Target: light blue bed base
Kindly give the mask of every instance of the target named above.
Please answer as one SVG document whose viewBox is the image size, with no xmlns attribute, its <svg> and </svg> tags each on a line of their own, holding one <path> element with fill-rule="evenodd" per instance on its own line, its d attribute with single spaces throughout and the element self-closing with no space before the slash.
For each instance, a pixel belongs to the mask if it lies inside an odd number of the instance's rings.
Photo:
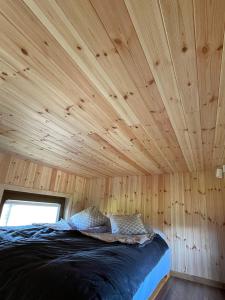
<svg viewBox="0 0 225 300">
<path fill-rule="evenodd" d="M 145 300 L 149 299 L 158 285 L 159 283 L 163 278 L 165 276 L 170 272 L 171 266 L 171 251 L 169 248 L 164 254 L 158 263 L 147 276 L 140 286 L 133 298 L 133 300 Z"/>
</svg>

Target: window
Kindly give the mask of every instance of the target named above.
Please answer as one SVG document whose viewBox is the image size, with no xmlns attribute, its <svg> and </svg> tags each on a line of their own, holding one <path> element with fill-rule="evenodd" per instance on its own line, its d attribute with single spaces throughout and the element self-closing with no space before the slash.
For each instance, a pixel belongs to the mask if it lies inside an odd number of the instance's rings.
<svg viewBox="0 0 225 300">
<path fill-rule="evenodd" d="M 2 204 L 0 208 L 1 214 L 0 222 L 0 226 L 11 226 L 30 225 L 33 223 L 55 223 L 61 217 L 63 212 L 65 199 L 56 197 L 25 193 L 5 191 L 3 195 Z"/>
<path fill-rule="evenodd" d="M 55 203 L 35 202 L 30 201 L 12 200 L 7 200 L 4 204 L 1 216 L 0 222 L 0 226 L 9 226 L 30 225 L 33 223 L 54 223 L 58 220 L 60 208 L 60 204 Z"/>
</svg>

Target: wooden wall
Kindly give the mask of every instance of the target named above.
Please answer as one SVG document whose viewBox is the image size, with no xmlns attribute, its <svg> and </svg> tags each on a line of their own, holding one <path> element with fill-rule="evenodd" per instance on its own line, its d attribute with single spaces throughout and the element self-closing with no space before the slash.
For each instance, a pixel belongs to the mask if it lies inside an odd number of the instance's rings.
<svg viewBox="0 0 225 300">
<path fill-rule="evenodd" d="M 60 170 L 22 158 L 18 156 L 0 153 L 0 202 L 1 200 L 1 195 L 5 189 L 10 189 L 14 190 L 31 192 L 63 196 L 67 198 L 66 213 L 67 217 L 75 211 L 82 209 L 84 197 L 86 179 L 64 171 Z"/>
<path fill-rule="evenodd" d="M 172 249 L 173 257 L 172 267 L 174 271 L 185 273 L 218 281 L 225 282 L 225 181 L 216 179 L 214 172 L 200 172 L 198 173 L 180 173 L 165 175 L 104 178 L 89 179 L 87 182 L 86 199 L 85 207 L 92 204 L 99 205 L 102 212 L 110 212 L 120 214 L 128 214 L 138 212 L 142 213 L 145 222 L 161 229 L 165 232 Z"/>
</svg>

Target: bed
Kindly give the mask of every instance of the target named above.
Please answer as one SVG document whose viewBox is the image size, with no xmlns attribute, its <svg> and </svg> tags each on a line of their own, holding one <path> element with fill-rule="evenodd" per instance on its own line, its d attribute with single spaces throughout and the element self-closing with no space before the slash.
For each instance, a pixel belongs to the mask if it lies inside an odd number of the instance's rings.
<svg viewBox="0 0 225 300">
<path fill-rule="evenodd" d="M 75 230 L 67 231 L 59 231 L 43 226 L 27 226 L 20 228 L 0 228 L 0 300 L 53 300 L 72 299 L 87 300 L 91 299 L 118 300 L 123 299 L 144 300 L 149 298 L 159 283 L 170 272 L 170 251 L 165 241 L 157 233 L 152 241 L 143 245 L 129 245 L 118 242 L 110 243 L 95 239 Z"/>
</svg>

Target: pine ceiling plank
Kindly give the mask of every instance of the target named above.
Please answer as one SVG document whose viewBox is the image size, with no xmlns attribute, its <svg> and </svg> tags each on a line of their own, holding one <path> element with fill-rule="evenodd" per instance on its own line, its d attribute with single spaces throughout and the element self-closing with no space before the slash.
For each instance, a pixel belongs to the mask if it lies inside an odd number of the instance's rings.
<svg viewBox="0 0 225 300">
<path fill-rule="evenodd" d="M 224 163 L 225 155 L 225 124 L 223 120 L 225 114 L 223 41 L 225 18 L 225 2 L 221 0 L 214 1 L 206 0 L 199 1 L 165 0 L 152 1 L 144 0 L 89 0 L 25 0 L 21 1 L 7 0 L 0 3 L 0 121 L 1 127 L 0 148 L 27 156 L 74 172 L 83 176 L 115 176 L 183 171 L 213 167 Z"/>
<path fill-rule="evenodd" d="M 171 172 L 167 165 L 169 164 L 170 165 L 172 170 L 176 169 L 178 171 L 187 170 L 187 167 L 180 149 L 179 145 L 176 143 L 171 143 L 169 140 L 166 147 L 165 145 L 165 149 L 161 149 L 164 151 L 156 153 L 156 149 L 153 151 L 155 160 L 160 163 L 161 166 L 163 171 L 167 173 L 171 173 Z M 148 130 L 152 129 L 135 126 L 131 128 L 133 135 L 132 139 L 134 139 L 135 140 L 137 136 L 145 148 L 151 153 L 151 152 L 154 148 L 153 144 L 149 138 L 148 134 Z M 166 155 L 166 157 L 169 161 L 169 163 L 165 163 L 161 160 L 162 154 L 162 152 Z M 174 157 L 171 157 L 170 155 L 171 150 L 174 154 Z M 166 151 L 169 149 L 170 151 Z"/>
<path fill-rule="evenodd" d="M 62 90 L 65 98 L 65 93 L 69 99 L 76 99 L 76 103 L 80 105 L 79 101 L 86 100 L 87 95 L 89 101 L 92 100 L 102 107 L 102 114 L 106 113 L 110 114 L 115 120 L 120 117 L 114 113 L 105 100 L 104 102 L 99 94 L 90 84 L 78 70 L 65 52 L 61 50 L 59 45 L 46 31 L 40 30 L 40 25 L 34 27 L 32 23 L 34 18 L 28 18 L 29 15 L 26 15 L 26 11 L 21 14 L 21 9 L 15 8 L 10 10 L 10 5 L 8 8 L 8 2 L 3 3 L 7 5 L 4 9 L 3 13 L 7 14 L 7 19 L 10 15 L 12 22 L 17 22 L 20 29 L 22 29 L 21 23 L 23 25 L 25 30 L 30 30 L 22 35 L 18 36 L 18 32 L 14 34 L 12 24 L 5 24 L 1 19 L 3 28 L 9 28 L 11 35 L 6 31 L 3 41 L 2 47 L 6 47 L 7 51 L 11 53 L 11 56 L 15 56 L 19 60 L 26 60 L 33 70 L 28 69 L 29 73 L 29 76 L 33 75 L 36 70 L 47 82 L 48 87 L 53 89 L 58 88 L 57 95 Z M 25 46 L 23 48 L 17 47 L 15 41 Z M 35 46 L 31 39 L 35 33 Z M 21 49 L 25 50 L 27 54 L 24 56 Z M 29 27 L 24 25 L 31 22 Z M 19 5 L 19 3 L 11 2 L 15 5 Z M 47 41 L 43 41 L 43 36 Z M 18 13 L 14 13 L 17 9 Z M 75 98 L 77 95 L 78 99 Z M 61 53 L 61 58 L 59 55 Z"/>
<path fill-rule="evenodd" d="M 8 97 L 8 101 L 6 96 L 5 98 L 8 103 L 8 104 L 10 108 L 10 101 L 13 108 L 14 107 L 18 106 L 17 110 L 20 111 L 21 105 L 22 103 L 25 106 L 21 109 L 24 111 L 28 110 L 27 111 L 28 117 L 25 117 L 29 119 L 29 114 L 33 113 L 32 112 L 32 105 L 29 109 L 29 98 L 27 102 L 25 99 L 27 98 L 24 96 L 19 99 L 20 98 L 18 98 L 21 92 L 17 89 L 13 96 L 17 99 L 13 104 L 12 95 L 13 94 L 9 94 Z M 77 143 L 76 139 L 75 141 L 76 136 L 80 139 L 86 140 L 89 137 L 85 137 L 83 134 L 82 128 L 79 128 L 80 132 L 79 130 L 77 134 L 73 134 L 75 133 L 74 127 L 68 127 L 68 123 L 67 122 L 67 127 L 70 133 L 70 134 L 66 133 L 67 140 L 72 138 L 72 141 Z M 50 126 L 54 128 L 55 126 L 55 122 L 57 123 L 59 120 L 57 116 L 57 119 L 51 118 L 52 114 L 52 110 L 47 112 L 47 128 Z M 42 111 L 38 105 L 38 100 L 35 102 L 36 106 L 37 104 L 36 111 Z M 46 134 L 50 134 L 45 129 L 43 137 L 46 141 Z M 62 132 L 62 130 L 64 126 L 64 122 L 62 122 L 60 128 Z M 84 144 L 83 147 L 84 150 L 81 151 L 87 151 L 88 153 L 88 148 L 86 148 Z M 3 98 L 4 95 L 3 91 L 3 89 L 1 94 Z M 62 137 L 61 136 L 60 140 L 66 139 Z M 51 104 L 50 107 L 53 107 L 54 103 Z M 44 114 L 41 114 L 41 117 L 44 117 Z M 86 143 L 86 146 L 91 146 Z M 15 90 L 15 83 L 13 87 Z M 3 100 L 3 106 L 4 104 L 4 98 Z M 75 122 L 73 126 L 76 126 Z M 138 159 L 140 158 L 138 154 Z M 38 116 L 40 118 L 39 113 Z M 17 104 L 16 102 L 18 102 L 18 105 Z"/>
<path fill-rule="evenodd" d="M 94 167 L 98 172 L 100 163 L 102 169 L 111 169 L 111 167 L 115 167 L 115 172 L 117 171 L 122 172 L 122 167 L 124 170 L 124 172 L 134 174 L 136 170 L 128 164 L 115 156 L 110 159 L 107 156 L 107 152 L 103 155 L 97 148 L 93 148 L 93 141 L 91 146 L 86 143 L 76 141 L 76 143 L 70 141 L 71 139 L 64 140 L 62 136 L 61 136 L 56 133 L 52 136 L 45 130 L 40 131 L 40 127 L 36 128 L 33 127 L 33 124 L 26 124 L 26 122 L 24 127 L 20 119 L 16 120 L 15 116 L 18 114 L 14 114 L 14 116 L 9 116 L 2 115 L 2 124 L 7 125 L 9 129 L 5 131 L 5 134 L 13 132 L 17 132 L 22 133 L 22 136 L 26 136 L 29 138 L 28 142 L 35 143 L 44 150 L 46 146 L 50 150 L 62 155 L 68 160 L 74 161 L 85 165 Z M 4 112 L 3 106 L 6 106 L 2 102 L 2 112 Z M 3 131 L 1 134 L 3 135 Z"/>
<path fill-rule="evenodd" d="M 195 30 L 197 55 L 198 75 L 198 80 L 200 100 L 201 120 L 203 143 L 204 164 L 206 168 L 210 168 L 214 165 L 212 158 L 216 125 L 216 119 L 218 103 L 220 76 L 220 72 L 223 48 L 224 25 L 225 19 L 225 1 L 213 1 L 205 0 L 203 1 L 194 1 L 194 8 Z"/>
<path fill-rule="evenodd" d="M 96 134 L 91 134 L 90 137 L 94 140 L 101 144 L 104 150 L 115 154 L 120 156 L 124 161 L 126 161 L 132 165 L 137 169 L 141 171 L 142 173 L 147 174 L 149 173 L 144 169 L 143 169 L 138 165 L 134 162 L 132 161 L 123 154 L 122 153 L 118 153 L 118 150 L 111 145 L 100 136 Z"/>
<path fill-rule="evenodd" d="M 29 64 L 31 64 L 34 69 L 37 68 L 37 64 L 33 64 L 33 59 L 45 62 L 47 66 L 49 64 L 49 60 L 46 61 L 46 56 L 45 58 L 42 54 L 40 58 L 40 52 L 36 51 L 39 50 L 43 51 L 42 48 L 41 44 L 41 40 L 38 45 L 36 44 L 34 48 L 33 44 L 33 40 L 29 45 L 25 39 L 23 41 L 26 46 L 25 48 L 28 49 L 27 52 L 30 53 L 29 58 Z M 7 11 L 7 17 L 11 16 L 13 22 L 19 22 L 20 28 L 21 31 L 21 28 L 25 22 L 25 19 L 21 24 L 22 15 L 17 15 L 19 14 L 14 15 L 14 11 L 16 11 L 16 9 L 12 10 L 12 8 L 10 7 L 5 7 L 4 11 L 5 15 Z M 32 28 L 32 32 L 27 32 L 25 33 L 30 35 L 30 40 L 32 37 L 32 35 L 35 30 L 35 26 L 28 26 L 28 28 Z M 50 39 L 50 37 L 49 36 L 47 39 L 49 44 L 54 42 Z M 41 34 L 37 32 L 35 41 L 39 39 L 36 38 Z M 51 109 L 45 107 L 44 110 L 48 112 Z M 49 65 L 49 69 L 53 66 L 51 65 Z M 54 67 L 56 62 L 57 61 L 54 61 Z M 66 67 L 65 73 L 66 72 L 68 72 Z M 27 26 L 23 29 L 26 30 Z M 35 55 L 35 51 L 38 52 Z M 52 55 L 50 60 L 51 62 L 52 57 Z M 37 70 L 40 71 L 40 68 Z M 28 19 L 26 19 L 27 23 Z M 17 38 L 15 40 L 19 38 L 17 36 Z M 13 49 L 12 45 L 11 48 Z M 62 121 L 61 124 L 59 125 L 62 125 Z M 32 73 L 32 72 L 33 71 L 29 72 Z M 27 18 L 27 14 L 26 17 Z"/>
<path fill-rule="evenodd" d="M 139 38 L 154 77 L 163 101 L 178 140 L 180 146 L 189 169 L 189 170 L 193 170 L 197 168 L 197 162 L 192 150 L 190 137 L 189 135 L 184 113 L 184 109 L 182 105 L 172 62 L 165 32 L 162 18 L 158 2 L 142 0 L 138 1 L 132 0 L 126 0 L 125 2 Z"/>
<path fill-rule="evenodd" d="M 112 146 L 116 148 L 119 148 L 121 153 L 122 154 L 128 157 L 132 157 L 135 162 L 142 168 L 149 172 L 150 173 L 154 173 L 159 174 L 163 172 L 163 170 L 161 170 L 161 166 L 157 163 L 156 159 L 145 149 L 139 141 L 134 138 L 130 138 L 131 134 L 127 135 L 126 135 L 124 130 L 121 131 L 118 127 L 118 129 L 114 130 L 114 132 L 108 132 L 110 133 L 104 135 L 104 139 Z"/>
<path fill-rule="evenodd" d="M 110 154 L 104 150 L 104 155 L 102 152 L 101 145 L 93 145 L 93 140 L 91 144 L 85 139 L 78 135 L 78 139 L 76 139 L 72 135 L 68 137 L 64 137 L 56 132 L 51 132 L 47 131 L 43 126 L 42 130 L 38 124 L 36 128 L 34 128 L 36 132 L 40 131 L 40 137 L 39 135 L 40 141 L 44 144 L 52 140 L 56 144 L 61 146 L 63 152 L 63 148 L 67 147 L 68 152 L 74 153 L 77 155 L 81 152 L 81 157 L 85 157 L 89 153 L 100 160 L 104 160 L 104 156 L 107 160 Z M 24 121 L 27 117 L 25 114 L 21 119 L 20 115 L 18 120 L 15 121 L 14 120 L 18 115 L 21 105 L 19 105 L 16 111 L 12 114 L 13 111 L 8 108 L 8 116 L 2 115 L 3 123 L 8 124 L 10 123 L 11 130 L 16 131 L 20 130 L 20 126 L 24 127 L 24 134 L 29 133 L 34 124 L 33 122 L 29 125 L 29 120 L 25 124 L 25 126 L 17 121 L 23 119 Z M 121 161 L 120 156 L 109 159 L 111 164 L 116 161 L 119 165 L 123 166 L 128 173 L 133 170 L 129 170 L 130 166 L 125 162 Z M 36 137 L 34 133 L 30 135 L 31 141 Z M 6 106 L 3 101 L 2 106 L 2 111 L 4 106 Z M 12 121 L 16 124 L 12 126 Z M 9 107 L 12 105 L 12 103 L 9 103 Z M 88 162 L 90 165 L 90 160 Z M 10 114 L 11 111 L 11 116 Z"/>
<path fill-rule="evenodd" d="M 166 158 L 167 162 L 173 172 L 174 168 L 171 162 L 176 159 L 176 154 L 168 148 L 168 143 L 177 142 L 176 137 L 168 117 L 163 103 L 152 74 L 139 41 L 133 25 L 124 2 L 119 0 L 115 1 L 105 0 L 107 1 L 93 0 L 91 2 L 94 8 L 105 28 L 113 44 L 120 56 L 120 58 L 136 86 L 146 106 L 150 112 L 152 120 L 147 124 L 139 128 L 145 131 L 146 136 L 149 135 L 149 138 L 153 147 L 157 147 L 157 152 L 161 153 L 161 157 Z M 91 40 L 90 30 L 86 34 L 86 40 Z M 98 46 L 93 39 L 92 45 L 96 51 Z M 103 48 L 101 52 L 105 52 Z M 132 128 L 136 128 L 136 126 L 132 126 Z M 186 165 L 184 161 L 183 166 Z"/>
<path fill-rule="evenodd" d="M 12 81 L 7 79 L 4 86 L 9 88 L 10 82 L 17 94 L 19 89 L 16 90 L 17 85 L 20 88 L 24 87 L 24 89 L 29 96 L 30 93 L 30 98 L 34 98 L 34 97 L 43 103 L 41 110 L 36 110 L 39 114 L 43 114 L 51 110 L 50 105 L 51 100 L 60 105 L 64 110 L 63 119 L 67 118 L 71 115 L 71 111 L 79 112 L 79 114 L 86 114 L 86 108 L 89 108 L 90 105 L 92 109 L 99 109 L 99 107 L 90 103 L 94 103 L 85 96 L 81 98 L 77 97 L 77 99 L 73 97 L 71 100 L 61 93 L 60 94 L 60 90 L 52 90 L 48 81 L 48 84 L 38 78 L 38 77 L 33 71 L 29 69 L 29 74 L 25 75 L 26 74 L 17 74 L 17 77 Z M 103 105 L 103 109 L 104 107 L 106 111 L 100 110 L 100 115 L 98 119 L 97 119 L 101 124 L 98 128 L 106 126 L 109 126 L 110 122 L 114 122 L 108 118 L 106 114 L 107 111 L 106 106 Z M 92 122 L 94 122 L 94 126 L 97 127 L 97 123 L 92 118 Z M 91 114 L 96 116 L 96 111 Z M 84 119 L 88 122 L 86 115 Z M 25 81 L 21 81 L 20 76 Z M 33 104 L 35 107 L 35 103 L 33 100 Z M 111 112 L 112 116 L 113 114 L 112 110 Z M 101 100 L 100 104 L 103 102 Z M 116 118 L 116 115 L 113 117 Z M 79 119 L 79 116 L 76 117 Z M 107 121 L 105 120 L 107 117 Z M 48 99 L 48 101 L 45 100 Z"/>
<path fill-rule="evenodd" d="M 130 78 L 119 57 L 117 52 L 111 50 L 115 48 L 114 47 L 97 16 L 91 5 L 86 1 L 77 1 L 77 6 L 75 7 L 73 2 L 68 1 L 62 5 L 62 9 L 67 12 L 65 17 L 53 1 L 48 2 L 44 1 L 42 2 L 38 1 L 37 4 L 41 7 L 43 12 L 49 11 L 49 6 L 54 9 L 57 16 L 62 18 L 66 23 L 62 26 L 59 25 L 60 21 L 55 17 L 52 21 L 55 27 L 58 31 L 63 29 L 65 32 L 66 25 L 73 31 L 73 35 L 68 38 L 67 42 L 74 38 L 75 35 L 79 34 L 82 38 L 83 42 L 80 56 L 83 60 L 83 50 L 88 49 L 92 51 L 89 55 L 90 57 L 88 63 L 92 63 L 92 67 L 88 67 L 97 75 L 94 76 L 95 80 L 100 77 L 100 74 L 95 73 L 95 69 L 100 67 L 102 71 L 100 81 L 102 82 L 106 78 L 110 78 L 107 83 L 112 87 L 116 86 L 118 91 L 114 91 L 113 99 L 115 95 L 114 103 L 118 103 L 118 92 L 123 103 L 126 103 L 130 116 L 130 107 L 138 119 L 134 120 L 133 124 L 140 124 L 141 123 L 154 125 L 153 120 L 150 113 L 142 100 L 142 97 Z M 98 36 L 101 41 L 100 45 L 96 37 L 92 38 L 94 33 L 90 33 L 88 32 L 94 28 L 95 33 L 98 30 Z M 38 8 L 32 4 L 33 13 L 37 13 Z M 66 21 L 67 16 L 73 26 L 72 29 Z M 104 54 L 97 59 L 96 56 L 97 51 Z M 157 129 L 158 144 L 161 132 Z M 45 24 L 49 30 L 49 24 L 45 19 Z M 102 50 L 99 50 L 99 47 L 102 43 Z M 86 33 L 85 29 L 88 27 L 89 29 Z M 49 19 L 51 14 L 47 14 Z M 75 28 L 79 32 L 75 33 Z M 97 60 L 94 65 L 93 60 Z M 154 147 L 158 147 L 156 142 Z M 29 5 L 32 5 L 29 0 Z M 98 87 L 101 90 L 100 84 Z M 43 18 L 41 18 L 41 19 L 43 23 Z M 79 66 L 81 66 L 79 62 L 78 60 Z M 86 49 L 85 44 L 87 44 Z M 114 104 L 114 109 L 116 105 Z M 153 136 L 152 139 L 154 143 Z"/>
<path fill-rule="evenodd" d="M 34 14 L 46 28 L 71 58 L 94 84 L 109 103 L 114 107 L 128 124 L 138 123 L 137 118 L 133 112 L 124 100 L 124 94 L 120 93 L 109 77 L 100 66 L 100 65 L 96 63 L 97 59 L 85 44 L 75 28 L 71 24 L 67 19 L 55 1 L 41 1 L 23 0 Z M 79 10 L 80 7 L 77 4 L 75 11 Z M 116 102 L 113 96 L 116 96 L 117 101 Z M 98 32 L 97 24 L 95 24 L 96 28 Z"/>
<path fill-rule="evenodd" d="M 77 168 L 77 172 L 83 171 L 81 172 L 84 173 L 86 169 L 92 176 L 96 176 L 97 173 L 100 176 L 112 176 L 113 172 L 110 170 L 106 170 L 103 172 L 91 167 L 90 164 L 87 166 L 82 163 L 66 158 L 60 154 L 47 148 L 49 147 L 40 146 L 34 141 L 31 142 L 28 138 L 23 136 L 22 134 L 13 132 L 8 130 L 3 129 L 1 133 L 1 145 L 11 145 L 11 151 L 14 151 L 14 149 L 21 150 L 26 154 L 29 150 L 30 156 L 37 158 L 42 156 L 41 161 L 46 162 L 47 158 L 51 162 L 55 160 L 60 167 L 63 166 L 68 169 L 71 168 L 74 170 Z M 21 152 L 20 150 L 20 154 L 22 154 Z"/>
<path fill-rule="evenodd" d="M 9 60 L 11 62 L 16 59 L 22 66 L 19 71 L 14 73 L 13 76 L 17 76 L 13 79 L 12 84 L 20 76 L 29 79 L 33 79 L 35 83 L 40 83 L 39 88 L 43 86 L 50 90 L 62 100 L 66 98 L 70 103 L 65 106 L 65 114 L 68 113 L 68 107 L 71 108 L 72 104 L 79 106 L 84 106 L 84 103 L 89 102 L 94 103 L 102 108 L 100 116 L 108 114 L 114 121 L 120 118 L 115 112 L 114 113 L 111 107 L 90 84 L 77 69 L 75 69 L 71 61 L 65 57 L 65 51 L 63 54 L 62 58 L 58 57 L 59 45 L 56 44 L 54 48 L 48 46 L 51 50 L 46 51 L 41 44 L 43 39 L 40 40 L 38 45 L 39 49 L 33 46 L 32 40 L 27 39 L 22 35 L 15 32 L 15 28 L 8 24 L 1 18 L 1 27 L 10 29 L 1 36 L 2 43 L 0 51 L 0 56 L 3 61 Z M 12 80 L 5 75 L 4 81 L 5 85 Z M 17 47 L 17 43 L 15 45 L 15 41 L 25 46 L 24 48 Z M 29 54 L 25 56 L 21 53 L 23 48 Z M 59 67 L 54 63 L 59 61 Z M 31 30 L 30 34 L 32 38 L 33 31 Z M 51 42 L 50 37 L 48 37 L 49 44 Z M 37 41 L 37 33 L 35 32 L 36 39 Z M 21 14 L 20 19 L 24 19 Z M 64 70 L 62 70 L 61 66 L 64 66 Z"/>
<path fill-rule="evenodd" d="M 57 137 L 57 142 L 62 142 L 66 144 L 70 144 L 70 142 L 75 143 L 74 146 L 78 145 L 80 139 L 84 142 L 79 152 L 84 150 L 88 153 L 92 145 L 87 143 L 88 136 L 83 135 L 84 129 L 82 132 L 82 128 L 77 128 L 75 129 L 76 123 L 74 123 L 74 126 L 68 127 L 63 128 L 65 122 L 62 122 L 59 128 L 55 126 L 58 121 L 58 115 L 57 118 L 52 117 L 51 119 L 53 107 L 55 108 L 54 102 L 47 107 L 52 107 L 51 111 L 46 112 L 38 106 L 38 97 L 35 103 L 36 107 L 32 112 L 32 102 L 30 102 L 30 97 L 26 102 L 26 95 L 21 93 L 21 91 L 17 89 L 14 82 L 13 88 L 14 92 L 14 97 L 11 92 L 6 97 L 3 88 L 1 92 L 2 100 L 2 106 L 8 106 L 9 111 L 10 113 L 10 107 L 16 108 L 15 109 L 10 117 L 11 119 L 16 117 L 17 112 L 22 114 L 20 118 L 27 121 L 27 126 L 26 130 L 29 130 L 29 120 L 32 115 L 32 123 L 31 128 L 35 122 L 37 130 L 41 129 L 43 133 L 42 137 L 43 141 L 48 140 L 52 136 Z M 56 130 L 63 133 L 61 135 L 57 134 Z M 97 156 L 97 148 L 95 148 L 95 156 Z M 35 113 L 36 111 L 40 112 L 43 111 L 43 113 L 39 114 Z M 23 113 L 27 110 L 27 115 Z M 41 122 L 43 122 L 43 126 L 41 128 Z M 14 129 L 18 130 L 20 127 L 14 128 Z M 6 89 L 9 90 L 9 84 Z M 32 89 L 36 88 L 33 85 Z M 105 151 L 104 155 L 108 154 Z M 98 157 L 101 157 L 100 152 Z M 13 102 L 13 97 L 15 99 Z M 44 118 L 46 114 L 46 119 Z"/>
<path fill-rule="evenodd" d="M 165 108 L 148 65 L 143 51 L 126 8 L 123 1 L 99 1 L 93 0 L 92 3 L 94 10 L 87 1 L 78 1 L 79 6 L 81 11 L 79 15 L 74 16 L 78 10 L 73 11 L 73 1 L 67 1 L 65 5 L 58 1 L 69 20 L 79 32 L 85 42 L 93 53 L 105 53 L 110 52 L 107 56 L 99 54 L 98 61 L 106 72 L 110 69 L 110 76 L 119 87 L 124 82 L 120 89 L 132 90 L 134 95 L 125 94 L 128 103 L 137 116 L 141 123 L 151 127 L 151 135 L 149 135 L 154 145 L 158 150 L 158 152 L 162 152 L 161 148 L 165 147 L 166 143 L 166 138 L 176 139 L 175 135 L 165 112 Z M 96 28 L 93 24 L 102 22 L 104 26 L 98 25 L 98 39 L 94 34 Z M 132 98 L 137 94 L 138 98 L 138 103 L 132 102 Z M 164 123 L 167 118 L 168 122 L 166 131 L 164 131 Z M 115 54 L 109 51 L 115 47 Z M 101 19 L 97 23 L 97 15 Z M 163 153 L 162 157 L 168 156 Z M 92 23 L 94 18 L 96 23 Z M 150 111 L 150 115 L 145 113 Z M 174 154 L 170 152 L 170 157 Z M 138 113 L 138 108 L 141 111 Z M 155 141 L 157 138 L 157 144 Z M 145 90 L 148 92 L 143 92 Z"/>
<path fill-rule="evenodd" d="M 37 107 L 36 108 L 35 110 L 40 114 L 42 115 L 40 116 L 47 115 L 47 119 L 49 119 L 51 115 L 51 111 L 53 106 L 54 108 L 54 103 L 47 105 L 47 107 L 51 107 L 51 109 L 49 108 L 46 109 L 46 104 L 50 101 L 46 102 L 45 98 L 42 97 L 40 98 L 43 98 L 43 106 L 41 109 L 37 106 L 37 102 L 35 103 Z M 65 125 L 68 123 L 62 122 L 61 121 L 61 126 L 57 129 L 61 131 L 64 126 L 65 123 Z M 18 82 L 18 85 L 14 80 L 13 84 L 13 88 L 15 89 L 17 85 L 21 86 L 21 82 Z M 35 86 L 32 86 L 31 91 L 30 98 L 33 98 L 33 91 L 35 88 Z M 21 92 L 20 93 L 17 89 L 15 94 L 18 96 Z M 27 83 L 25 83 L 26 91 L 27 93 L 27 87 L 29 87 Z M 65 110 L 65 115 L 67 115 L 68 111 Z M 23 97 L 21 97 L 21 101 L 24 101 Z M 104 115 L 104 112 L 103 112 L 99 115 Z M 29 105 L 30 100 L 28 100 L 28 104 L 26 105 Z M 41 92 L 41 88 L 40 86 L 38 87 L 40 90 Z M 9 86 L 10 85 L 7 85 L 7 89 Z M 56 100 L 58 99 L 54 99 L 54 101 Z M 97 118 L 100 119 L 101 122 L 101 118 Z M 84 131 L 84 127 L 82 130 Z M 31 70 L 30 74 L 32 72 Z M 51 124 L 53 123 L 51 122 L 50 122 Z M 49 98 L 49 96 L 47 97 Z M 59 121 L 58 119 L 57 121 Z M 75 123 L 74 125 L 76 125 Z M 67 105 L 66 106 L 67 108 Z"/>
<path fill-rule="evenodd" d="M 176 1 L 164 0 L 160 0 L 160 6 L 166 32 L 177 83 L 178 88 L 184 112 L 184 116 L 187 126 L 195 162 L 197 170 L 203 169 L 203 153 L 202 142 L 201 125 L 199 103 L 197 72 L 196 59 L 195 40 L 195 36 L 193 14 L 193 5 L 192 1 L 186 1 L 180 0 Z"/>
<path fill-rule="evenodd" d="M 222 64 L 222 55 L 224 52 L 224 35 L 225 13 L 225 3 L 223 0 L 213 1 L 208 0 L 198 1 L 194 0 L 194 8 L 195 30 L 197 54 L 198 78 L 200 100 L 201 112 L 201 119 L 205 168 L 211 168 L 225 161 L 223 155 L 225 140 L 224 133 L 224 113 L 223 109 L 225 97 L 223 92 L 224 80 L 224 64 Z"/>
</svg>

